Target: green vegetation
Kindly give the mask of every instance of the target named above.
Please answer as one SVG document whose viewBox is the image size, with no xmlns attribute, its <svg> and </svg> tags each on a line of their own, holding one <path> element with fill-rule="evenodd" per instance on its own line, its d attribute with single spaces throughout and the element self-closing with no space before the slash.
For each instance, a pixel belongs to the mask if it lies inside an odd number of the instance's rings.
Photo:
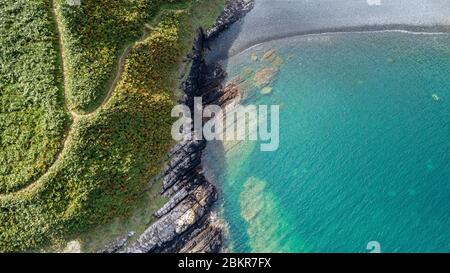
<svg viewBox="0 0 450 273">
<path fill-rule="evenodd" d="M 29 125 L 32 130 L 39 130 L 53 137 L 38 144 L 45 145 L 44 152 L 37 150 L 29 153 L 54 163 L 49 168 L 35 167 L 43 175 L 34 179 L 33 183 L 15 183 L 20 186 L 30 184 L 27 188 L 16 186 L 0 195 L 0 251 L 14 251 L 37 250 L 47 246 L 62 243 L 68 238 L 73 238 L 119 216 L 123 219 L 131 214 L 142 199 L 141 194 L 151 178 L 158 174 L 166 154 L 172 143 L 170 132 L 172 121 L 170 111 L 174 103 L 173 96 L 181 57 L 189 50 L 194 31 L 200 22 L 207 22 L 217 15 L 217 8 L 206 10 L 206 2 L 213 2 L 219 6 L 224 0 L 160 1 L 153 0 L 131 1 L 120 0 L 112 1 L 82 0 L 82 7 L 70 7 L 63 1 L 57 1 L 56 20 L 50 20 L 52 1 L 25 1 L 9 0 L 0 6 L 2 34 L 6 32 L 7 47 L 16 46 L 21 33 L 11 31 L 11 22 L 2 22 L 7 18 L 12 21 L 35 22 L 35 33 L 39 29 L 49 37 L 41 35 L 33 40 L 33 35 L 22 32 L 25 37 L 22 43 L 24 48 L 39 48 L 39 44 L 47 41 L 47 50 L 26 51 L 23 62 L 39 63 L 47 68 L 35 68 L 40 74 L 34 76 L 30 74 L 7 76 L 10 71 L 21 71 L 20 66 L 16 66 L 18 53 L 2 54 L 1 87 L 2 122 L 15 122 L 10 116 L 3 117 L 5 110 L 12 106 L 14 93 L 7 94 L 10 88 L 24 89 L 20 87 L 32 79 L 33 93 L 31 99 L 44 97 L 39 113 L 47 119 L 41 129 L 35 123 L 34 109 L 29 109 L 32 102 L 21 97 L 14 98 L 24 105 L 22 112 L 16 111 L 17 118 L 23 118 L 23 124 L 18 122 L 17 131 Z M 64 74 L 67 81 L 68 106 L 79 114 L 72 113 L 73 123 L 66 132 L 62 80 L 58 59 L 54 21 L 62 24 L 65 69 Z M 131 45 L 122 68 L 117 70 L 118 55 L 127 45 Z M 117 71 L 121 72 L 110 98 L 105 99 L 112 77 Z M 17 150 L 16 155 L 28 154 L 32 142 L 28 139 L 24 146 L 24 151 Z M 19 149 L 16 143 L 4 142 L 2 133 L 2 154 L 5 146 Z M 53 159 L 47 154 L 49 150 L 47 143 L 54 143 Z M 47 85 L 41 89 L 36 88 L 41 78 Z M 147 19 L 151 25 L 147 27 L 139 25 Z M 79 28 L 75 27 L 77 20 L 85 20 Z M 10 165 L 19 163 L 11 156 Z M 146 29 L 146 35 L 141 38 L 137 37 Z M 206 11 L 202 14 L 196 11 L 200 8 Z M 40 11 L 30 11 L 31 6 Z M 7 71 L 2 66 L 11 66 Z"/>
<path fill-rule="evenodd" d="M 65 62 L 67 77 L 67 88 L 69 107 L 73 111 L 81 113 L 91 112 L 98 107 L 107 94 L 113 80 L 119 55 L 124 51 L 125 47 L 138 39 L 142 34 L 144 23 L 149 21 L 158 12 L 161 1 L 135 0 L 137 1 L 113 0 L 82 1 L 80 6 L 71 6 L 66 4 L 66 0 L 58 0 L 56 6 L 58 11 L 64 45 Z"/>
<path fill-rule="evenodd" d="M 51 13 L 47 1 L 35 1 L 20 0 L 16 1 L 0 1 L 0 8 L 0 175 L 0 194 L 8 193 L 26 186 L 42 175 L 55 160 L 63 145 L 65 130 L 68 125 L 68 118 L 64 108 L 64 93 L 62 85 L 62 76 L 60 72 L 59 57 L 57 42 L 57 35 Z"/>
<path fill-rule="evenodd" d="M 156 220 L 153 214 L 167 202 L 167 199 L 160 194 L 160 190 L 162 186 L 162 181 L 160 181 L 147 191 L 143 195 L 137 202 L 136 206 L 132 210 L 129 215 L 116 217 L 107 223 L 96 227 L 83 234 L 80 236 L 74 236 L 72 239 L 78 242 L 83 252 L 95 252 L 103 248 L 113 240 L 126 235 L 130 232 L 134 233 L 129 240 L 131 242 L 137 240 L 142 233 Z"/>
</svg>

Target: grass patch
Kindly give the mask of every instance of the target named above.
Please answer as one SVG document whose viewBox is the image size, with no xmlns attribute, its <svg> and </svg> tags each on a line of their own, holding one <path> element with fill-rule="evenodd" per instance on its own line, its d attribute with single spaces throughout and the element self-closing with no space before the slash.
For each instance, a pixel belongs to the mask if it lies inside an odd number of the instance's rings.
<svg viewBox="0 0 450 273">
<path fill-rule="evenodd" d="M 138 200 L 136 205 L 131 212 L 129 216 L 125 217 L 117 217 L 104 225 L 98 226 L 79 236 L 75 236 L 74 239 L 80 242 L 82 252 L 95 252 L 100 250 L 116 238 L 126 235 L 130 232 L 134 233 L 129 242 L 135 241 L 145 230 L 149 226 L 156 220 L 153 215 L 156 211 L 164 205 L 168 200 L 160 195 L 160 189 L 162 186 L 162 181 L 160 181 L 149 190 L 143 193 L 142 197 Z"/>
<path fill-rule="evenodd" d="M 93 111 L 99 106 L 107 94 L 115 75 L 118 60 L 127 45 L 135 41 L 142 35 L 143 25 L 156 15 L 159 9 L 161 1 L 137 0 L 133 1 L 125 0 L 82 0 L 82 4 L 78 6 L 69 6 L 66 0 L 56 0 L 56 5 L 59 16 L 64 44 L 65 60 L 69 108 L 73 111 L 83 114 Z"/>
<path fill-rule="evenodd" d="M 1 1 L 0 6 L 0 146 L 0 194 L 12 192 L 28 185 L 44 173 L 55 160 L 63 145 L 65 130 L 69 122 L 64 106 L 64 98 L 57 46 L 57 35 L 49 6 L 47 1 L 35 1 L 19 0 L 17 1 Z"/>
</svg>

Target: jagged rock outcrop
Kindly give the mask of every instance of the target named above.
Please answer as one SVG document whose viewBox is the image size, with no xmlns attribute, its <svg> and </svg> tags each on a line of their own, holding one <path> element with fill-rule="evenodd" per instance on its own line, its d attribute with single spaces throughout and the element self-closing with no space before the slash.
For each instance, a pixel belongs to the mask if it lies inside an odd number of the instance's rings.
<svg viewBox="0 0 450 273">
<path fill-rule="evenodd" d="M 227 0 L 225 6 L 224 10 L 219 17 L 213 27 L 208 30 L 205 35 L 207 39 L 213 39 L 232 24 L 240 19 L 254 7 L 255 0 Z"/>
<path fill-rule="evenodd" d="M 204 238 L 211 242 L 211 236 L 198 237 L 202 232 L 200 231 L 208 229 L 215 233 L 213 244 L 220 247 L 222 233 L 219 227 L 215 227 L 210 224 L 209 213 L 214 202 L 217 198 L 216 188 L 206 180 L 203 175 L 195 170 L 193 175 L 197 179 L 188 181 L 194 183 L 186 183 L 177 191 L 173 191 L 171 200 L 155 214 L 159 219 L 143 233 L 137 241 L 125 250 L 127 252 L 139 253 L 158 252 L 180 252 L 183 250 L 187 252 L 196 246 L 187 247 L 186 242 L 189 242 L 191 238 L 199 243 L 204 242 Z M 216 247 L 211 250 L 218 251 Z"/>
<path fill-rule="evenodd" d="M 153 215 L 159 219 L 143 233 L 137 241 L 124 251 L 129 252 L 218 252 L 222 244 L 223 229 L 211 217 L 211 208 L 217 197 L 216 189 L 204 176 L 201 163 L 202 153 L 206 145 L 206 140 L 196 140 L 193 132 L 187 132 L 184 140 L 173 147 L 169 153 L 169 160 L 164 172 L 162 194 L 171 199 Z M 189 106 L 193 113 L 193 99 L 197 96 L 201 96 L 205 89 L 214 94 L 221 89 L 221 82 L 224 77 L 216 77 L 215 70 L 208 69 L 203 59 L 203 41 L 204 37 L 203 30 L 198 30 L 191 55 L 192 61 L 192 68 L 186 80 L 182 85 L 185 95 L 180 102 Z"/>
</svg>

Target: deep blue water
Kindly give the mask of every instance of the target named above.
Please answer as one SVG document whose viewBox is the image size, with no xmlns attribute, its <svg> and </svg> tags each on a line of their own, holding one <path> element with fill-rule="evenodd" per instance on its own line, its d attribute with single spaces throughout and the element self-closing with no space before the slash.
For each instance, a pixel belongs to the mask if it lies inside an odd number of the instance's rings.
<svg viewBox="0 0 450 273">
<path fill-rule="evenodd" d="M 297 37 L 269 42 L 250 49 L 228 60 L 227 69 L 230 75 L 230 81 L 236 77 L 247 78 L 243 91 L 250 95 L 242 104 L 280 104 L 280 146 L 276 152 L 260 152 L 259 143 L 248 141 L 218 145 L 209 145 L 207 158 L 221 192 L 222 214 L 229 226 L 229 249 L 238 252 L 367 252 L 366 246 L 371 241 L 380 242 L 382 252 L 450 252 L 450 35 L 424 35 L 393 32 L 378 33 L 346 33 Z M 262 95 L 254 84 L 254 73 L 266 67 L 274 67 L 278 73 L 269 86 L 274 89 L 270 95 Z M 273 54 L 263 60 L 263 55 L 270 50 L 275 50 Z"/>
</svg>

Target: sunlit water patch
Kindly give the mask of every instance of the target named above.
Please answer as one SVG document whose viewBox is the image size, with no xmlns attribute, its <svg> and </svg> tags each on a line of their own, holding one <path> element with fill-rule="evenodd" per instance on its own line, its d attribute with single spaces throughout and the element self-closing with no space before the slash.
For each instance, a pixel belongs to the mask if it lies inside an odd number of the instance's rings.
<svg viewBox="0 0 450 273">
<path fill-rule="evenodd" d="M 239 252 L 283 251 L 290 252 L 367 252 L 368 242 L 377 241 L 384 252 L 450 252 L 450 36 L 446 34 L 424 35 L 392 32 L 376 33 L 346 33 L 297 37 L 269 42 L 252 48 L 228 60 L 227 67 L 230 82 L 239 82 L 243 104 L 280 104 L 280 146 L 276 152 L 261 152 L 258 143 L 249 141 L 209 145 L 206 160 L 221 191 L 222 213 L 229 226 L 229 248 Z"/>
</svg>

